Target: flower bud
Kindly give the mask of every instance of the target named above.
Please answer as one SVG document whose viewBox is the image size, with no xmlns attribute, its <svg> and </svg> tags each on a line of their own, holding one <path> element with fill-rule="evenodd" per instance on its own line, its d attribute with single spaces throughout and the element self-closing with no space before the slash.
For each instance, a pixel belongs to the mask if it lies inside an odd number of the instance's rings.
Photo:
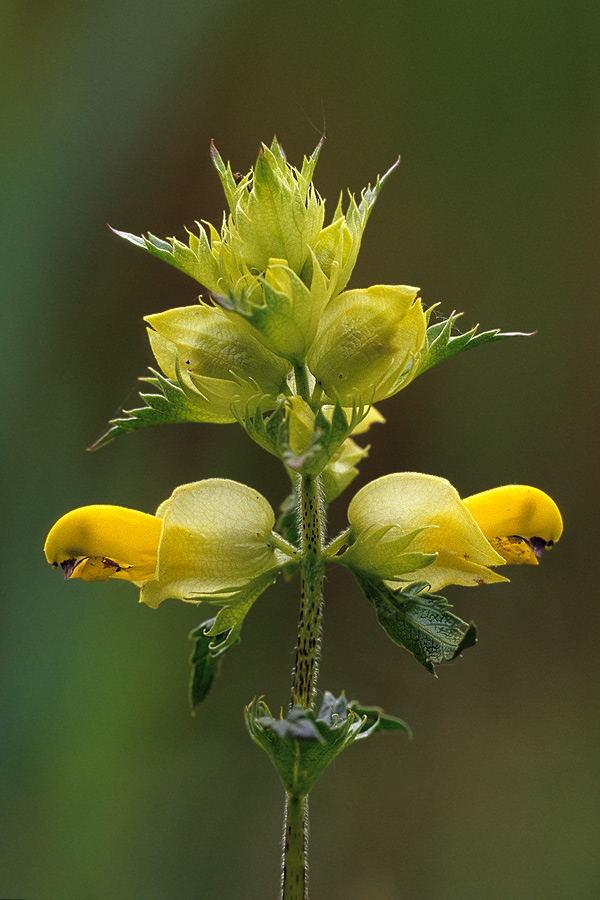
<svg viewBox="0 0 600 900">
<path fill-rule="evenodd" d="M 241 318 L 204 304 L 196 306 L 177 308 L 145 318 L 150 325 L 149 336 L 152 349 L 159 365 L 168 378 L 177 379 L 177 366 L 181 373 L 201 379 L 216 379 L 233 384 L 236 393 L 240 396 L 240 385 L 247 385 L 247 395 L 262 393 L 277 396 L 284 386 L 287 374 L 291 367 L 289 363 L 269 351 L 254 334 L 251 326 Z"/>
<path fill-rule="evenodd" d="M 417 298 L 418 288 L 378 285 L 362 290 L 351 290 L 338 295 L 328 303 L 321 318 L 319 328 L 307 359 L 308 365 L 318 383 L 330 399 L 339 398 L 342 404 L 349 406 L 359 401 L 374 402 L 384 399 L 399 390 L 413 357 L 423 345 L 426 335 L 426 322 L 420 302 Z"/>
<path fill-rule="evenodd" d="M 251 273 L 256 274 L 264 273 L 270 258 L 284 259 L 295 273 L 300 274 L 309 255 L 309 249 L 314 243 L 322 228 L 324 216 L 324 204 L 312 185 L 312 177 L 322 144 L 322 140 L 309 159 L 305 158 L 301 171 L 288 164 L 280 144 L 274 139 L 270 148 L 263 144 L 252 177 L 243 179 L 243 184 L 237 185 L 229 167 L 225 166 L 214 145 L 211 151 L 213 162 L 220 176 L 230 209 L 227 234 L 224 238 L 234 254 Z"/>
</svg>

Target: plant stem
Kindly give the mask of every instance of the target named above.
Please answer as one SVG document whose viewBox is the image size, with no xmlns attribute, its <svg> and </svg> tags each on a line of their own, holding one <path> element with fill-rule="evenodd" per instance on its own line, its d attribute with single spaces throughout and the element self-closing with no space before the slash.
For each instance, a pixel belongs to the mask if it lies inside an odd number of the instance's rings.
<svg viewBox="0 0 600 900">
<path fill-rule="evenodd" d="M 323 533 L 318 478 L 308 475 L 301 475 L 300 480 L 301 544 L 301 588 L 300 611 L 292 691 L 292 705 L 299 705 L 308 710 L 312 705 L 316 688 L 321 629 L 323 571 L 325 563 L 323 552 Z M 286 800 L 281 900 L 308 900 L 308 797 L 301 798 L 288 795 Z"/>
<path fill-rule="evenodd" d="M 300 610 L 292 692 L 292 705 L 299 705 L 306 709 L 311 707 L 316 687 L 318 658 L 320 643 L 322 604 L 322 586 L 324 566 L 321 515 L 318 480 L 315 476 L 301 475 L 301 587 Z"/>
<path fill-rule="evenodd" d="M 308 900 L 307 855 L 308 830 L 307 825 L 307 798 L 299 798 L 287 795 L 286 800 L 284 827 L 284 845 L 282 865 L 282 885 L 281 900 Z"/>
<path fill-rule="evenodd" d="M 308 374 L 306 366 L 297 364 L 294 368 L 297 394 L 307 401 L 310 399 L 310 388 Z"/>
</svg>

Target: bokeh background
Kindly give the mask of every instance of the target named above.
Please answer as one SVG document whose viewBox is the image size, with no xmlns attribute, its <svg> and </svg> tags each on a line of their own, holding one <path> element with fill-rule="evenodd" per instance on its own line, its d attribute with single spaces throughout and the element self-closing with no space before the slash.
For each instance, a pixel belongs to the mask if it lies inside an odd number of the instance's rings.
<svg viewBox="0 0 600 900">
<path fill-rule="evenodd" d="M 297 613 L 296 586 L 276 585 L 257 603 L 204 708 L 192 719 L 187 708 L 188 632 L 205 617 L 195 607 L 170 600 L 155 611 L 140 607 L 131 585 L 65 583 L 46 564 L 41 550 L 47 530 L 59 515 L 78 505 L 105 501 L 152 511 L 180 483 L 221 474 L 253 485 L 278 505 L 287 483 L 236 426 L 180 426 L 137 432 L 96 453 L 85 452 L 123 405 L 134 406 L 139 377 L 152 361 L 141 316 L 194 301 L 198 289 L 189 279 L 117 240 L 105 225 L 171 236 L 201 217 L 219 224 L 224 201 L 207 153 L 211 137 L 236 170 L 246 171 L 275 132 L 296 165 L 327 134 L 314 182 L 333 210 L 341 188 L 358 192 L 402 154 L 402 163 L 375 205 L 352 284 L 420 284 L 425 303 L 466 311 L 462 322 L 538 334 L 472 351 L 428 373 L 406 392 L 380 406 L 389 423 L 368 435 L 373 447 L 355 486 L 390 471 L 421 470 L 449 478 L 464 495 L 505 482 L 533 483 L 553 495 L 565 514 L 565 538 L 539 569 L 512 569 L 512 585 L 447 592 L 459 614 L 480 626 L 480 645 L 433 678 L 386 638 L 351 578 L 337 571 L 328 578 L 321 685 L 405 717 L 416 737 L 380 736 L 342 755 L 317 785 L 311 799 L 311 897 L 332 900 L 554 900 L 590 900 L 600 882 L 597 531 L 598 135 L 597 4 L 580 0 L 419 0 L 280 3 L 261 0 L 5 2 L 2 7 L 2 195 L 3 529 L 0 896 L 62 900 L 230 900 L 276 897 L 283 793 L 268 762 L 245 734 L 241 707 L 259 693 L 275 708 L 287 704 Z M 349 493 L 332 509 L 332 530 L 342 527 Z"/>
</svg>

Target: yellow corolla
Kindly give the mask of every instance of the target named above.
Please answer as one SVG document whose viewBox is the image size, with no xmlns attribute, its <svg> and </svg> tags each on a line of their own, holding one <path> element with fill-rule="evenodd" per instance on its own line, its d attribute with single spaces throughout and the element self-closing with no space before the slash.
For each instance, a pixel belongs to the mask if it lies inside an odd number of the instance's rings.
<svg viewBox="0 0 600 900">
<path fill-rule="evenodd" d="M 462 501 L 475 520 L 491 545 L 508 563 L 525 564 L 537 564 L 544 550 L 550 547 L 560 538 L 563 528 L 562 517 L 555 502 L 546 494 L 537 488 L 521 485 L 505 485 L 474 495 Z"/>
<path fill-rule="evenodd" d="M 80 577 L 86 581 L 104 581 L 111 577 L 127 579 L 141 587 L 140 600 L 155 609 L 167 597 L 196 602 L 210 595 L 219 595 L 218 603 L 226 603 L 229 596 L 268 573 L 275 573 L 287 559 L 274 546 L 272 535 L 274 512 L 263 496 L 245 485 L 225 479 L 208 479 L 177 488 L 169 499 L 160 505 L 155 516 L 116 506 L 89 506 L 67 513 L 51 529 L 45 544 L 46 559 L 55 566 L 61 566 L 66 578 Z"/>
<path fill-rule="evenodd" d="M 501 487 L 462 500 L 454 487 L 446 479 L 418 473 L 395 473 L 373 481 L 358 492 L 349 506 L 348 515 L 355 541 L 347 552 L 347 565 L 389 581 L 427 581 L 435 591 L 449 584 L 474 585 L 507 580 L 490 568 L 510 563 L 535 563 L 543 548 L 558 540 L 562 532 L 562 521 L 556 504 L 547 495 L 535 488 L 517 485 Z M 412 559 L 419 563 L 418 568 L 411 568 Z M 409 542 L 401 540 L 403 535 L 409 538 Z M 344 562 L 344 554 L 338 560 Z"/>
<path fill-rule="evenodd" d="M 85 581 L 106 581 L 110 576 L 138 582 L 153 578 L 157 565 L 158 550 L 162 527 L 162 519 L 136 510 L 111 505 L 91 505 L 74 510 L 63 516 L 50 530 L 44 548 L 47 560 L 55 567 L 60 565 L 66 578 L 81 578 Z"/>
</svg>

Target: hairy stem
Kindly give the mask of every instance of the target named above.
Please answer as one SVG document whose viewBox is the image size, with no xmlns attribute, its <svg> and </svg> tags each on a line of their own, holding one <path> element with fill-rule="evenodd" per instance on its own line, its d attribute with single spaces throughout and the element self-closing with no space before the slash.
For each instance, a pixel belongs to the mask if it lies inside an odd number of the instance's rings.
<svg viewBox="0 0 600 900">
<path fill-rule="evenodd" d="M 301 588 L 300 611 L 292 690 L 292 705 L 299 705 L 306 709 L 312 707 L 316 686 L 321 629 L 323 572 L 325 562 L 323 552 L 323 529 L 318 480 L 313 476 L 301 475 L 300 482 L 301 545 Z M 308 900 L 308 797 L 299 798 L 288 794 L 286 801 L 281 900 Z"/>
<path fill-rule="evenodd" d="M 286 800 L 284 827 L 284 842 L 282 866 L 282 885 L 281 900 L 308 900 L 307 843 L 308 836 L 307 819 L 307 798 L 299 798 L 287 795 Z"/>
<path fill-rule="evenodd" d="M 292 692 L 292 705 L 299 705 L 306 709 L 311 707 L 315 694 L 321 629 L 322 599 L 322 586 L 324 566 L 322 526 L 318 480 L 311 475 L 301 475 L 301 586 L 300 611 Z"/>
</svg>

